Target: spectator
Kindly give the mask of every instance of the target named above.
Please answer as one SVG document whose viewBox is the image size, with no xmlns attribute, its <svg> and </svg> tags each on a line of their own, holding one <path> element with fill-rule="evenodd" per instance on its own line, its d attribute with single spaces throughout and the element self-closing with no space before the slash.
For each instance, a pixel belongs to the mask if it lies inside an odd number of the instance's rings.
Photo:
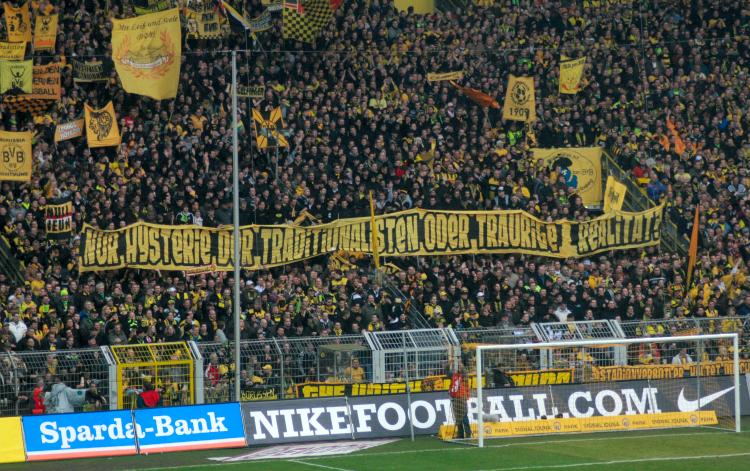
<svg viewBox="0 0 750 471">
<path fill-rule="evenodd" d="M 672 362 L 673 365 L 681 365 L 685 366 L 693 363 L 693 359 L 687 352 L 687 348 L 680 348 L 679 352 L 673 357 Z"/>
<path fill-rule="evenodd" d="M 60 376 L 55 376 L 54 381 L 49 391 L 45 393 L 44 402 L 44 406 L 47 413 L 70 413 L 75 411 L 74 407 L 80 403 L 79 395 L 76 390 L 64 384 Z M 81 389 L 86 386 L 82 383 L 77 386 Z"/>
<path fill-rule="evenodd" d="M 89 382 L 89 386 L 86 391 L 84 400 L 85 404 L 83 409 L 89 411 L 103 410 L 107 404 L 106 398 L 99 392 L 98 387 L 98 381 L 94 380 Z"/>
<path fill-rule="evenodd" d="M 356 383 L 361 383 L 365 381 L 366 377 L 365 371 L 360 364 L 359 359 L 353 357 L 352 361 L 351 366 L 345 369 L 345 376 L 349 382 Z"/>
<path fill-rule="evenodd" d="M 143 391 L 138 394 L 137 399 L 137 408 L 141 409 L 158 407 L 162 405 L 162 401 L 161 396 L 158 390 L 154 388 L 153 383 L 146 381 L 143 385 Z"/>
</svg>

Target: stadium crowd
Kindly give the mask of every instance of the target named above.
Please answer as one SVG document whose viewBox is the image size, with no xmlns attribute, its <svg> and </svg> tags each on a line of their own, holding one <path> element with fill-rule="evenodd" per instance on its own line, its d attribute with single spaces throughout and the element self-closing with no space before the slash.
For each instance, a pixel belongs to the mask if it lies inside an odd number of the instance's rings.
<svg viewBox="0 0 750 471">
<path fill-rule="evenodd" d="M 441 209 L 523 209 L 544 220 L 588 218 L 598 213 L 587 209 L 559 168 L 546 168 L 531 160 L 529 147 L 603 146 L 655 202 L 665 202 L 671 218 L 687 236 L 696 204 L 701 206 L 701 250 L 692 286 L 686 286 L 686 258 L 658 248 L 607 253 L 584 260 L 557 260 L 515 255 L 486 255 L 396 260 L 388 279 L 409 296 L 404 300 L 389 295 L 374 282 L 370 259 L 353 254 L 338 254 L 287 267 L 243 273 L 241 338 L 256 339 L 326 336 L 411 327 L 410 307 L 417 307 L 431 325 L 461 328 L 508 327 L 546 321 L 619 318 L 626 320 L 750 315 L 746 262 L 750 256 L 748 102 L 750 91 L 750 10 L 743 0 L 647 2 L 613 1 L 497 1 L 491 8 L 469 4 L 464 10 L 423 15 L 397 11 L 389 0 L 344 3 L 313 46 L 282 39 L 280 17 L 270 30 L 249 38 L 235 33 L 227 39 L 185 41 L 179 93 L 174 101 L 157 101 L 123 92 L 113 71 L 108 82 L 75 83 L 71 68 L 63 69 L 63 99 L 42 116 L 1 111 L 4 129 L 34 131 L 35 176 L 29 184 L 2 183 L 0 217 L 4 234 L 22 265 L 26 282 L 20 286 L 0 275 L 0 349 L 6 351 L 52 351 L 93 346 L 185 340 L 225 342 L 232 334 L 232 275 L 213 272 L 189 277 L 182 273 L 135 270 L 77 274 L 78 232 L 85 223 L 111 230 L 137 221 L 217 227 L 231 223 L 230 48 L 255 48 L 239 56 L 241 83 L 267 87 L 262 99 L 243 99 L 240 106 L 241 224 L 283 224 L 302 219 L 324 221 L 369 214 L 368 191 L 374 191 L 378 214 L 414 207 Z M 44 0 L 32 4 L 40 11 L 58 10 L 61 15 L 56 54 L 36 58 L 39 62 L 107 57 L 111 26 L 108 16 L 131 17 L 130 7 L 99 0 L 63 1 L 53 6 Z M 478 106 L 445 82 L 427 82 L 426 73 L 464 70 L 462 83 L 502 100 L 509 74 L 535 77 L 538 119 L 529 126 L 502 119 L 502 110 Z M 83 138 L 54 143 L 55 125 L 83 116 L 83 103 L 102 106 L 113 100 L 122 134 L 122 146 L 90 150 Z M 56 243 L 45 238 L 43 209 L 48 198 L 71 195 L 75 210 L 74 238 Z M 254 141 L 251 107 L 266 113 L 281 106 L 290 148 L 261 151 Z M 582 91 L 575 95 L 558 95 L 557 71 L 561 56 L 587 57 Z M 254 17 L 265 7 L 255 0 L 234 5 Z"/>
</svg>

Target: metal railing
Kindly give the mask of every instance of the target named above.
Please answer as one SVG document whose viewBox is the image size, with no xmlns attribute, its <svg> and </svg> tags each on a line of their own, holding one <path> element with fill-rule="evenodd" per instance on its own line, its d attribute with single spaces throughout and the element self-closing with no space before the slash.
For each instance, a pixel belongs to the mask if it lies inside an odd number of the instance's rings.
<svg viewBox="0 0 750 471">
<path fill-rule="evenodd" d="M 60 377 L 65 384 L 72 387 L 89 384 L 94 380 L 97 384 L 98 390 L 104 398 L 109 398 L 110 378 L 111 374 L 107 360 L 101 349 L 82 349 L 80 350 L 68 350 L 21 352 L 8 352 L 0 353 L 0 416 L 30 414 L 35 408 L 34 397 L 44 392 L 35 390 L 42 379 L 46 385 L 52 384 L 54 377 Z M 84 410 L 86 406 L 83 397 L 81 400 L 73 405 L 76 411 Z M 109 409 L 110 404 L 102 404 L 98 407 Z M 81 395 L 85 394 L 81 389 Z"/>
<path fill-rule="evenodd" d="M 408 309 L 408 316 L 413 328 L 420 329 L 426 329 L 432 327 L 428 320 L 422 315 L 421 307 L 416 299 L 404 293 L 391 281 L 389 277 L 384 277 L 382 286 L 394 299 L 397 298 L 401 299 L 404 304 Z"/>
<path fill-rule="evenodd" d="M 641 321 L 627 321 L 555 322 L 503 328 L 469 329 L 423 329 L 399 331 L 367 332 L 361 335 L 310 337 L 242 341 L 241 346 L 241 401 L 297 398 L 299 389 L 311 384 L 372 383 L 397 383 L 424 379 L 443 374 L 449 362 L 460 358 L 469 368 L 474 358 L 473 351 L 478 344 L 527 344 L 555 340 L 569 340 L 614 339 L 649 337 L 680 337 L 703 334 L 738 333 L 743 346 L 750 337 L 750 319 L 742 317 L 718 317 L 714 318 L 677 318 Z M 34 390 L 41 379 L 49 386 L 54 376 L 59 376 L 71 387 L 96 380 L 102 396 L 112 398 L 103 408 L 117 408 L 117 392 L 126 385 L 119 382 L 109 346 L 96 349 L 0 353 L 0 416 L 31 414 L 34 407 Z M 232 401 L 234 378 L 233 343 L 190 343 L 189 347 L 195 350 L 195 403 L 215 403 Z M 518 370 L 530 369 L 530 365 L 553 367 L 556 363 L 552 356 L 536 358 L 523 351 L 516 351 L 518 358 L 503 358 L 504 362 Z M 613 362 L 629 353 L 624 351 L 613 355 Z M 85 405 L 82 397 L 75 410 L 84 410 Z"/>
<path fill-rule="evenodd" d="M 602 162 L 604 169 L 603 175 L 611 175 L 627 187 L 627 193 L 623 205 L 623 209 L 629 211 L 643 211 L 648 209 L 656 203 L 652 201 L 642 187 L 633 180 L 628 172 L 622 169 L 614 158 L 605 150 L 603 153 L 604 158 Z M 689 242 L 685 236 L 679 230 L 677 226 L 665 212 L 662 224 L 662 229 L 661 246 L 670 251 L 675 251 L 681 255 L 687 255 Z"/>
</svg>

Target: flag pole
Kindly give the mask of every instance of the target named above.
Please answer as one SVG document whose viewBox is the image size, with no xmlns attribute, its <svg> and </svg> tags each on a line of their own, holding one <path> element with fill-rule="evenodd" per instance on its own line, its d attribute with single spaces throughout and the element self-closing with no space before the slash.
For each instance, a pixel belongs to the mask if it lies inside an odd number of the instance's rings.
<svg viewBox="0 0 750 471">
<path fill-rule="evenodd" d="M 378 246 L 377 230 L 375 214 L 375 205 L 372 191 L 369 192 L 370 214 L 370 227 L 371 247 L 375 263 L 376 273 L 376 281 L 378 285 L 382 284 L 382 277 L 380 261 L 379 244 Z"/>
<path fill-rule="evenodd" d="M 232 54 L 232 85 L 231 89 L 232 111 L 232 120 L 233 196 L 233 225 L 234 247 L 233 261 L 234 275 L 234 300 L 233 305 L 234 327 L 234 349 L 235 369 L 234 386 L 235 400 L 239 402 L 241 397 L 240 378 L 241 365 L 240 350 L 240 291 L 241 287 L 240 272 L 241 267 L 240 252 L 239 221 L 239 179 L 238 156 L 237 81 L 236 49 Z"/>
<path fill-rule="evenodd" d="M 700 205 L 697 205 L 695 211 L 689 250 L 689 258 L 687 270 L 687 277 L 685 290 L 685 294 L 690 292 L 694 267 L 697 257 L 699 232 L 700 218 L 699 214 L 700 212 Z"/>
</svg>

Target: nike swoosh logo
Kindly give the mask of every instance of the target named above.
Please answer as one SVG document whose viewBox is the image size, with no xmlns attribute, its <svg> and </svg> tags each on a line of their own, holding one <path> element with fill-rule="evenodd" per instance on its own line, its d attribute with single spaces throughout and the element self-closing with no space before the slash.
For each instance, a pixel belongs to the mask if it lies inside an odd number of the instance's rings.
<svg viewBox="0 0 750 471">
<path fill-rule="evenodd" d="M 696 400 L 687 400 L 684 396 L 684 387 L 680 392 L 678 399 L 678 409 L 682 412 L 691 412 L 696 411 L 726 394 L 734 389 L 734 386 L 728 388 L 698 399 Z"/>
</svg>

